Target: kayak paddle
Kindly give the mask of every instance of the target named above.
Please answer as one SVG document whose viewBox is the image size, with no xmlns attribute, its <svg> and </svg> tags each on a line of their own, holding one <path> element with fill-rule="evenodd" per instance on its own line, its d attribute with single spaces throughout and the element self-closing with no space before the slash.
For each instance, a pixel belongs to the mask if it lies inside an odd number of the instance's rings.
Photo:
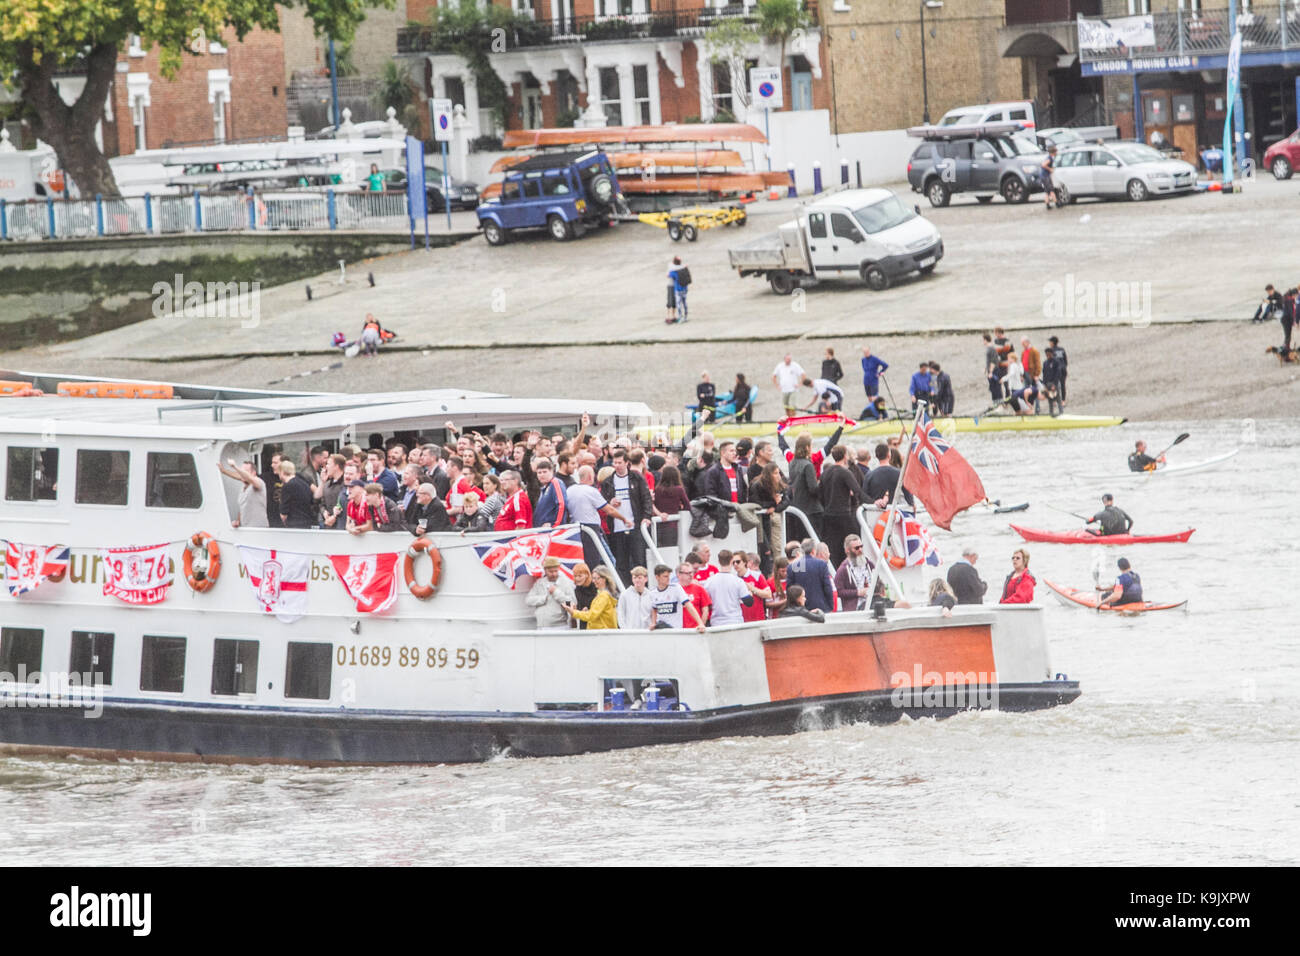
<svg viewBox="0 0 1300 956">
<path fill-rule="evenodd" d="M 1090 517 L 1081 515 L 1077 513 L 1048 504 L 1047 506 L 1052 509 L 1075 517 L 1086 522 L 1084 523 L 1090 522 Z"/>
<path fill-rule="evenodd" d="M 1157 462 L 1170 450 L 1190 437 L 1189 433 L 1180 433 L 1170 445 L 1154 457 Z"/>
</svg>

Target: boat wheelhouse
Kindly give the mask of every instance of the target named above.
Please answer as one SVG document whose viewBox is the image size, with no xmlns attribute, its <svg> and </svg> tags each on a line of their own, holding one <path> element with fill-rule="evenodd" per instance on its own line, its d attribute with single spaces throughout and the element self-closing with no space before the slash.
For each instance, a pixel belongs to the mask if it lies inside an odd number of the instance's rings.
<svg viewBox="0 0 1300 956">
<path fill-rule="evenodd" d="M 834 720 L 895 720 L 903 714 L 942 716 L 973 707 L 1033 709 L 1071 701 L 1080 693 L 1077 682 L 1052 678 L 1040 607 L 961 607 L 948 619 L 934 609 L 892 610 L 881 620 L 861 611 L 832 615 L 824 625 L 783 618 L 694 630 L 538 630 L 524 599 L 528 582 L 511 591 L 485 554 L 538 533 L 428 534 L 442 570 L 433 595 L 422 598 L 433 564 L 409 533 L 237 527 L 239 484 L 219 471 L 218 462 L 249 456 L 263 464 L 274 449 L 299 462 L 309 447 L 443 439 L 446 421 L 473 430 L 576 432 L 583 413 L 612 432 L 626 432 L 651 413 L 639 403 L 534 400 L 453 389 L 353 395 L 111 382 L 108 390 L 71 376 L 0 371 L 0 378 L 28 386 L 0 405 L 5 471 L 0 526 L 9 551 L 0 617 L 0 750 L 243 762 L 349 763 L 477 761 L 500 755 L 555 755 L 740 734 L 790 733 Z M 352 574 L 391 588 L 391 602 L 371 612 Z M 733 528 L 715 547 L 754 547 L 754 533 Z M 673 564 L 679 554 L 646 531 L 651 557 Z M 676 540 L 689 547 L 689 515 L 683 515 Z M 106 394 L 172 395 L 128 398 L 84 396 Z"/>
</svg>

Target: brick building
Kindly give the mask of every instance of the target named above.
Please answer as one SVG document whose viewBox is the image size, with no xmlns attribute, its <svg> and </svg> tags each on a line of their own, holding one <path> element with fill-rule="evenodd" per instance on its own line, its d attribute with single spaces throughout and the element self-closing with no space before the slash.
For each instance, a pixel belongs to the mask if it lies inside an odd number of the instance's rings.
<svg viewBox="0 0 1300 956">
<path fill-rule="evenodd" d="M 936 120 L 946 111 L 958 106 L 1031 98 L 1029 82 L 1020 62 L 1000 57 L 996 42 L 1004 17 L 1004 0 L 945 0 L 940 7 L 926 9 L 916 0 L 838 0 L 825 3 L 823 19 L 829 53 L 826 59 L 834 77 L 835 98 L 834 129 L 845 132 L 904 128 L 922 123 L 925 76 L 931 119 Z M 925 27 L 925 70 L 922 65 L 922 14 Z"/>
<path fill-rule="evenodd" d="M 285 136 L 286 122 L 283 43 L 278 33 L 254 29 L 240 42 L 231 30 L 217 41 L 197 40 L 172 79 L 162 77 L 158 48 L 143 49 L 134 37 L 119 54 L 114 77 L 104 108 L 104 117 L 96 131 L 96 141 L 108 157 L 170 146 L 197 145 Z M 63 74 L 56 81 L 64 102 L 74 102 L 85 86 L 85 75 Z"/>
<path fill-rule="evenodd" d="M 656 124 L 745 118 L 749 66 L 775 66 L 782 57 L 780 44 L 766 41 L 757 34 L 740 56 L 728 62 L 712 62 L 704 40 L 710 25 L 726 19 L 752 17 L 753 2 L 721 5 L 700 0 L 513 0 L 513 9 L 531 22 L 505 39 L 501 50 L 490 53 L 490 65 L 507 90 L 503 128 Z M 502 118 L 481 106 L 477 78 L 464 57 L 440 48 L 428 30 L 409 28 L 398 33 L 398 51 L 423 78 L 427 96 L 451 98 L 454 105 L 464 105 L 474 136 L 500 132 Z M 787 42 L 782 67 L 785 110 L 829 109 L 831 100 L 829 78 L 823 70 L 822 32 L 815 3 L 805 0 L 811 26 Z M 426 22 L 434 1 L 406 0 L 408 19 Z M 493 0 L 504 7 L 512 0 Z"/>
</svg>

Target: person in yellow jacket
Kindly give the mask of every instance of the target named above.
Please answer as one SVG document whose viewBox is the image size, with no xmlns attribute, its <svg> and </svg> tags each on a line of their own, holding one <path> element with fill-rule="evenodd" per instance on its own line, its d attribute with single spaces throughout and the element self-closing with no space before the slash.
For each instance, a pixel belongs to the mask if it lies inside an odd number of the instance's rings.
<svg viewBox="0 0 1300 956">
<path fill-rule="evenodd" d="M 601 565 L 595 568 L 592 573 L 597 592 L 588 610 L 577 609 L 572 603 L 564 605 L 565 610 L 576 619 L 585 622 L 588 630 L 601 629 L 618 629 L 617 610 L 617 603 L 612 593 L 615 586 L 613 573 L 607 566 Z"/>
</svg>

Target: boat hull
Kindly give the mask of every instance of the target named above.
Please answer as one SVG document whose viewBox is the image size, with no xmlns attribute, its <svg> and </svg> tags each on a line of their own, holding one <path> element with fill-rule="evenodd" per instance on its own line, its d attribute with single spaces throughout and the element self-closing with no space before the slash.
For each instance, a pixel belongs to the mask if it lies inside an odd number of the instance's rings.
<svg viewBox="0 0 1300 956">
<path fill-rule="evenodd" d="M 1069 544 L 1090 544 L 1114 546 L 1123 546 L 1147 543 L 1183 543 L 1189 540 L 1195 529 L 1189 529 L 1182 532 L 1160 535 L 1134 535 L 1130 534 L 1110 535 L 1097 535 L 1085 530 L 1077 529 L 1066 531 L 1049 531 L 1018 526 L 1010 523 L 1009 528 L 1015 531 L 1027 542 L 1035 542 Z"/>
<path fill-rule="evenodd" d="M 999 684 L 980 692 L 962 685 L 842 694 L 691 712 L 547 712 L 504 714 L 322 713 L 306 711 L 190 705 L 160 706 L 106 700 L 100 717 L 88 721 L 81 711 L 8 708 L 0 716 L 0 752 L 76 755 L 100 759 L 148 759 L 221 763 L 358 764 L 424 764 L 480 762 L 504 756 L 527 757 L 565 756 L 650 745 L 684 743 L 725 737 L 784 735 L 853 723 L 889 724 L 903 716 L 944 718 L 971 709 L 1031 711 L 1070 703 L 1080 695 L 1079 682 L 1065 680 L 1026 684 Z"/>
<path fill-rule="evenodd" d="M 1174 603 L 1142 602 L 1099 608 L 1100 598 L 1096 591 L 1071 588 L 1048 581 L 1044 581 L 1049 587 L 1067 602 L 1103 612 L 1133 615 L 1157 611 L 1185 608 L 1188 602 L 1185 600 Z"/>
</svg>

